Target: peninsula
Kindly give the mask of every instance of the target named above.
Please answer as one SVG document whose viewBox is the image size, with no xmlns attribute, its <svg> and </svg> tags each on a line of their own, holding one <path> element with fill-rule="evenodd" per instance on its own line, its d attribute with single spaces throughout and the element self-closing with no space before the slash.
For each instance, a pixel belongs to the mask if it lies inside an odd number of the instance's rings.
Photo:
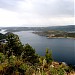
<svg viewBox="0 0 75 75">
<path fill-rule="evenodd" d="M 48 39 L 51 38 L 70 38 L 75 39 L 75 33 L 73 32 L 60 31 L 56 30 L 51 30 L 47 31 L 36 31 L 32 33 L 38 34 L 38 35 L 47 37 Z"/>
</svg>

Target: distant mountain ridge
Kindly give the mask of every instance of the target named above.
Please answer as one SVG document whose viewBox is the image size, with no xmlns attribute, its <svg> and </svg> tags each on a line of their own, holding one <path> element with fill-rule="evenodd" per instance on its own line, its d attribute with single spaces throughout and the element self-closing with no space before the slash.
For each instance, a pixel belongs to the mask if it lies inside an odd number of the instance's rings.
<svg viewBox="0 0 75 75">
<path fill-rule="evenodd" d="M 45 27 L 3 27 L 0 29 L 6 29 L 7 32 L 11 32 L 22 31 L 30 31 L 28 30 L 35 31 L 44 31 L 53 30 L 64 31 L 75 32 L 75 25 L 68 25 L 66 26 L 57 26 Z"/>
<path fill-rule="evenodd" d="M 67 31 L 75 31 L 75 25 L 70 25 L 66 26 L 59 26 L 49 27 L 46 29 L 54 30 Z"/>
</svg>

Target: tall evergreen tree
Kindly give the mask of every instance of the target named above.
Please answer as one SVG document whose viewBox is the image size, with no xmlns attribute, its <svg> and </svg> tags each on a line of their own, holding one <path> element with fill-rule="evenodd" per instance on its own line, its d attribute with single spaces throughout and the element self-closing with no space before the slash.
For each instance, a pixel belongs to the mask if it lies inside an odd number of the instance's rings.
<svg viewBox="0 0 75 75">
<path fill-rule="evenodd" d="M 34 49 L 28 44 L 26 44 L 24 48 L 24 49 L 23 53 L 22 58 L 26 60 L 24 61 L 27 61 L 31 63 L 33 63 L 33 64 L 38 62 L 38 55 L 35 54 L 35 49 Z"/>
<path fill-rule="evenodd" d="M 19 39 L 18 35 L 11 33 L 9 35 L 8 33 L 7 40 L 6 38 L 7 42 L 8 52 L 10 56 L 12 52 L 13 54 L 18 56 L 21 55 L 23 48 L 23 46 Z"/>
</svg>

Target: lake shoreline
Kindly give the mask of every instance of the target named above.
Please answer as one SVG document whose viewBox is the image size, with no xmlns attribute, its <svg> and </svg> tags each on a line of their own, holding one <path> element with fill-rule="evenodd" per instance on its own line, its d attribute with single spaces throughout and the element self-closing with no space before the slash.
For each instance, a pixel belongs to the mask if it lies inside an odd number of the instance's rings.
<svg viewBox="0 0 75 75">
<path fill-rule="evenodd" d="M 68 38 L 62 37 L 47 37 L 47 39 L 74 39 L 75 41 L 75 38 L 67 37 Z"/>
<path fill-rule="evenodd" d="M 22 31 L 18 32 L 12 32 L 15 34 L 19 35 L 20 39 L 23 44 L 29 43 L 32 47 L 36 49 L 36 53 L 42 56 L 46 54 L 44 52 L 46 48 L 52 49 L 53 53 L 53 57 L 56 61 L 63 62 L 61 61 L 68 63 L 66 64 L 70 64 L 75 65 L 74 62 L 73 60 L 67 58 L 73 58 L 74 52 L 74 42 L 75 40 L 72 38 L 68 38 L 70 37 L 66 38 L 62 37 L 63 38 L 56 38 L 58 37 L 54 38 L 53 37 L 51 38 L 46 38 L 49 36 L 44 36 L 36 34 L 33 34 L 34 31 Z M 67 53 L 69 50 L 69 53 L 68 53 L 70 56 L 67 55 Z M 63 54 L 64 56 L 62 59 Z M 73 61 L 73 62 L 69 62 L 72 61 Z M 65 52 L 66 50 L 66 54 Z"/>
<path fill-rule="evenodd" d="M 37 31 L 33 32 L 31 32 L 40 36 L 48 37 L 46 38 L 48 39 L 74 39 L 75 41 L 75 37 L 74 36 L 72 37 L 64 35 L 65 36 L 55 36 L 59 33 L 54 34 L 56 33 L 49 33 L 51 34 L 44 32 L 38 32 L 40 31 L 36 32 Z M 54 32 L 55 32 L 55 31 L 54 30 Z M 65 33 L 66 33 L 66 32 L 65 31 Z M 61 34 L 60 33 L 60 35 L 61 35 Z"/>
</svg>

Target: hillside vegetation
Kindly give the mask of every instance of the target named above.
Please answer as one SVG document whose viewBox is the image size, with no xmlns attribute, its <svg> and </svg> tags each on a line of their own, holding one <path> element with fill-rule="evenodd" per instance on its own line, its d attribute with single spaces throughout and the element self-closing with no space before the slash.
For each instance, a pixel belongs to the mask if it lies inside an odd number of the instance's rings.
<svg viewBox="0 0 75 75">
<path fill-rule="evenodd" d="M 0 40 L 3 39 L 7 38 L 6 37 L 6 36 L 0 33 Z"/>
<path fill-rule="evenodd" d="M 20 41 L 18 35 L 16 35 L 12 33 L 8 34 L 6 36 L 6 40 L 7 42 L 6 43 L 0 42 L 0 75 L 74 75 L 75 73 L 75 67 L 73 66 L 69 66 L 66 64 L 62 62 L 55 62 L 52 57 L 52 51 L 48 49 L 46 49 L 46 52 L 44 57 L 40 56 L 37 54 L 36 55 L 35 49 L 32 48 L 29 44 L 23 45 Z"/>
</svg>

